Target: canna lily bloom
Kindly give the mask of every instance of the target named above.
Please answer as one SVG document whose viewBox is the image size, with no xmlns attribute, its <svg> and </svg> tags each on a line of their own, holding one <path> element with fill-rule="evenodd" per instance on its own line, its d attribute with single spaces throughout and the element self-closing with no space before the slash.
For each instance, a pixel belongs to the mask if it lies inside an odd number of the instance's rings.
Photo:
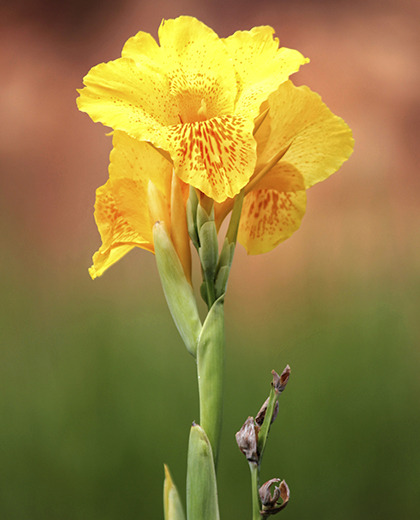
<svg viewBox="0 0 420 520">
<path fill-rule="evenodd" d="M 288 238 L 299 228 L 306 209 L 306 190 L 315 184 L 325 179 L 338 170 L 344 161 L 348 159 L 352 152 L 354 143 L 350 129 L 342 119 L 334 115 L 322 101 L 319 95 L 313 92 L 307 87 L 296 87 L 289 80 L 280 86 L 277 91 L 271 94 L 263 109 L 269 111 L 256 133 L 258 156 L 255 172 L 246 188 L 238 234 L 238 240 L 246 249 L 249 254 L 258 254 L 270 251 L 280 243 Z M 218 227 L 233 205 L 233 200 L 229 200 L 215 206 Z"/>
<path fill-rule="evenodd" d="M 95 218 L 103 243 L 93 257 L 93 265 L 89 271 L 93 279 L 101 275 L 107 269 L 136 246 L 154 253 L 153 236 L 153 225 L 158 220 L 164 222 L 169 232 L 188 279 L 190 275 L 190 259 L 189 240 L 185 212 L 185 205 L 190 189 L 174 176 L 172 166 L 160 153 L 147 143 L 138 141 L 121 132 L 116 131 L 113 136 L 113 149 L 110 155 L 109 178 L 107 183 L 96 190 Z"/>
<path fill-rule="evenodd" d="M 220 202 L 233 197 L 246 185 L 254 171 L 257 159 L 256 142 L 253 136 L 254 120 L 259 115 L 261 103 L 307 61 L 298 51 L 279 47 L 278 39 L 273 37 L 274 30 L 268 26 L 256 27 L 249 31 L 239 31 L 225 39 L 220 39 L 214 31 L 193 17 L 183 16 L 172 20 L 163 21 L 158 31 L 159 45 L 148 33 L 140 32 L 125 43 L 121 58 L 94 66 L 84 79 L 85 88 L 81 89 L 78 104 L 79 109 L 88 113 L 93 120 L 125 133 L 140 141 L 148 141 L 156 147 L 169 153 L 176 173 L 184 182 L 193 186 L 215 201 Z"/>
</svg>

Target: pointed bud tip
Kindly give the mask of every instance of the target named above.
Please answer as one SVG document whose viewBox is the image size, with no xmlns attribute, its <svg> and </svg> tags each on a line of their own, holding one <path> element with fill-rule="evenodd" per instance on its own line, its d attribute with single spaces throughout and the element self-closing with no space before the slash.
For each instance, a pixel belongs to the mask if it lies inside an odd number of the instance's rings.
<svg viewBox="0 0 420 520">
<path fill-rule="evenodd" d="M 272 370 L 271 374 L 273 375 L 273 380 L 272 384 L 274 388 L 277 393 L 281 393 L 285 388 L 288 382 L 291 372 L 290 366 L 286 365 L 285 369 L 283 371 L 280 376 L 275 370 Z"/>
</svg>

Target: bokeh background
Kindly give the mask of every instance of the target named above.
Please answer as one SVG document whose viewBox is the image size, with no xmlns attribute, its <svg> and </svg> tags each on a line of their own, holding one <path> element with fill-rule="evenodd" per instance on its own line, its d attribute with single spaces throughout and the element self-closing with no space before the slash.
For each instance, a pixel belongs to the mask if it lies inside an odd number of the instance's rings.
<svg viewBox="0 0 420 520">
<path fill-rule="evenodd" d="M 226 401 L 219 483 L 222 518 L 250 518 L 248 466 L 235 445 L 234 435 L 248 415 L 255 415 L 269 390 L 270 371 L 291 364 L 292 376 L 271 435 L 262 475 L 264 480 L 277 476 L 287 479 L 293 499 L 282 515 L 285 519 L 414 519 L 419 517 L 420 449 L 418 305 L 420 301 L 419 190 L 419 38 L 420 5 L 417 0 L 285 1 L 101 0 L 16 0 L 1 3 L 0 10 L 0 176 L 1 287 L 0 338 L 0 518 L 7 520 L 121 520 L 162 518 L 163 462 L 168 463 L 181 493 L 185 492 L 185 458 L 190 424 L 198 415 L 194 363 L 182 345 L 164 302 L 152 254 L 138 250 L 93 283 L 87 274 L 91 256 L 100 244 L 93 217 L 94 190 L 105 182 L 111 141 L 103 128 L 75 109 L 76 89 L 91 66 L 118 57 L 124 41 L 141 29 L 156 35 L 160 20 L 183 14 L 196 15 L 223 36 L 263 23 L 274 26 L 282 45 L 298 49 L 312 60 L 292 79 L 320 93 L 327 104 L 351 126 L 357 143 L 353 157 L 329 181 L 310 189 L 307 214 L 298 233 L 270 254 L 250 258 L 238 247 L 227 299 Z"/>
</svg>

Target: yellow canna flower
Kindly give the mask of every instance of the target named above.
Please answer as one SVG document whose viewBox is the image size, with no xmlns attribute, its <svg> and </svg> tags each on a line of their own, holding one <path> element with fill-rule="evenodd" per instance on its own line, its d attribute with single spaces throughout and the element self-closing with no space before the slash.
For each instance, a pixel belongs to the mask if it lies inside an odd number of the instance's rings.
<svg viewBox="0 0 420 520">
<path fill-rule="evenodd" d="M 140 141 L 148 141 L 171 155 L 175 171 L 182 181 L 195 187 L 214 200 L 220 202 L 233 197 L 246 185 L 253 173 L 256 163 L 256 143 L 253 136 L 254 120 L 259 114 L 261 103 L 307 61 L 298 51 L 279 47 L 278 39 L 273 37 L 273 29 L 267 26 L 255 28 L 249 31 L 239 31 L 225 39 L 219 38 L 215 32 L 193 17 L 183 16 L 176 19 L 163 21 L 159 29 L 159 45 L 148 33 L 140 32 L 124 44 L 121 58 L 94 66 L 84 79 L 85 88 L 81 89 L 78 104 L 79 109 L 88 113 L 93 120 L 121 131 Z"/>
<path fill-rule="evenodd" d="M 280 243 L 288 238 L 299 228 L 306 209 L 306 189 L 325 179 L 338 170 L 344 161 L 348 159 L 352 152 L 354 143 L 350 129 L 342 119 L 334 115 L 322 101 L 320 96 L 306 87 L 297 87 L 287 80 L 269 98 L 262 110 L 268 110 L 267 115 L 256 133 L 258 156 L 255 172 L 245 189 L 245 195 L 237 239 L 246 249 L 249 254 L 258 254 L 270 251 Z M 234 204 L 229 200 L 215 208 L 218 226 Z"/>
<path fill-rule="evenodd" d="M 189 191 L 188 187 L 173 177 L 173 170 L 171 165 L 160 153 L 147 143 L 138 141 L 124 133 L 116 131 L 113 136 L 113 149 L 110 155 L 109 180 L 96 191 L 95 218 L 103 243 L 93 257 L 93 265 L 89 271 L 92 278 L 96 278 L 136 246 L 154 253 L 153 238 L 153 225 L 157 220 L 164 221 L 168 230 L 172 235 L 173 243 L 189 280 L 190 262 L 189 240 L 185 212 L 185 206 Z"/>
</svg>

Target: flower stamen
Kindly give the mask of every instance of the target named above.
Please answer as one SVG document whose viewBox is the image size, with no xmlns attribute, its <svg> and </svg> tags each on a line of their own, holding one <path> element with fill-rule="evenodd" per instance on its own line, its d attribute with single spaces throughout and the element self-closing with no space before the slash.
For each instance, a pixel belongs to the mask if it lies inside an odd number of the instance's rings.
<svg viewBox="0 0 420 520">
<path fill-rule="evenodd" d="M 199 121 L 204 121 L 208 119 L 207 109 L 207 105 L 205 100 L 202 97 L 200 107 L 197 112 L 198 120 Z"/>
</svg>

